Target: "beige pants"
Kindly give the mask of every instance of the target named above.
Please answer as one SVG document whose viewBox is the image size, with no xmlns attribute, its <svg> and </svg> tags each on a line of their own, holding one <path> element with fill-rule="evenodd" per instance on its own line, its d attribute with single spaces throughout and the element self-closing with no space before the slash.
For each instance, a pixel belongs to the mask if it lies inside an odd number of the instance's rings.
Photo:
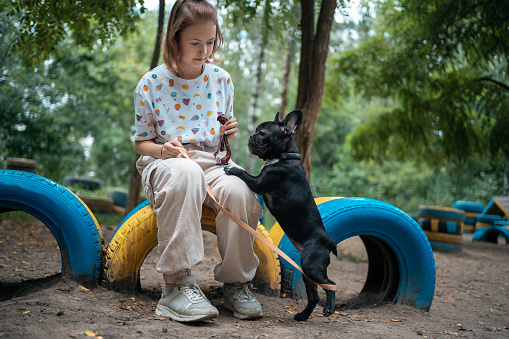
<svg viewBox="0 0 509 339">
<path fill-rule="evenodd" d="M 152 204 L 157 218 L 158 230 L 158 249 L 163 253 L 157 265 L 157 271 L 164 274 L 165 282 L 173 282 L 181 276 L 188 274 L 192 268 L 203 261 L 204 251 L 201 224 L 202 204 L 206 204 L 216 211 L 216 228 L 218 248 L 223 261 L 214 268 L 215 280 L 225 283 L 247 282 L 253 279 L 259 262 L 258 257 L 254 254 L 252 245 L 254 237 L 234 222 L 218 208 L 206 192 L 206 183 L 209 184 L 217 200 L 228 210 L 255 229 L 262 214 L 261 206 L 257 198 L 244 182 L 237 177 L 225 175 L 222 165 L 217 167 L 213 148 L 184 145 L 194 161 L 182 158 L 158 159 L 148 156 L 141 156 L 137 163 L 137 167 L 142 176 L 142 182 L 146 196 Z M 229 165 L 238 166 L 231 161 Z"/>
</svg>

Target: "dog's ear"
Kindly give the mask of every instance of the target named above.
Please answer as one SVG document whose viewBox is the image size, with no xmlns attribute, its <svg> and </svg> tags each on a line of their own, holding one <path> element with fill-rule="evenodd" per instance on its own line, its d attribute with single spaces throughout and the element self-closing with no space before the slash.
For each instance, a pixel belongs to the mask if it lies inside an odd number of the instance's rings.
<svg viewBox="0 0 509 339">
<path fill-rule="evenodd" d="M 300 125 L 302 121 L 302 111 L 300 110 L 294 110 L 286 116 L 282 123 L 284 124 L 285 131 L 288 135 L 292 135 L 295 134 Z"/>
<path fill-rule="evenodd" d="M 280 116 L 280 112 L 278 111 L 275 117 L 274 121 L 277 122 L 281 122 Z"/>
</svg>

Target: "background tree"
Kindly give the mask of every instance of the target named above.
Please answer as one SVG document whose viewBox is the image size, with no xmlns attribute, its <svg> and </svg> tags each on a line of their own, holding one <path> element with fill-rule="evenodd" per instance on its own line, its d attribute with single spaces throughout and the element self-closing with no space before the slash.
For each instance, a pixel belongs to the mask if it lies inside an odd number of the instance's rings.
<svg viewBox="0 0 509 339">
<path fill-rule="evenodd" d="M 320 113 L 313 137 L 311 188 L 315 196 L 360 196 L 386 201 L 410 212 L 416 211 L 419 204 L 450 206 L 457 200 L 468 200 L 486 203 L 493 196 L 507 193 L 508 184 L 504 119 L 506 73 L 506 56 L 490 42 L 485 52 L 481 45 L 476 59 L 462 47 L 477 43 L 470 41 L 455 46 L 454 41 L 439 41 L 441 47 L 430 48 L 433 34 L 429 33 L 425 44 L 420 33 L 440 29 L 438 24 L 426 29 L 429 20 L 416 19 L 412 11 L 384 2 L 375 7 L 370 1 L 360 22 L 346 21 L 341 5 L 333 19 L 327 53 L 330 57 L 326 67 Z M 59 182 L 65 175 L 90 175 L 104 182 L 108 189 L 112 186 L 128 187 L 134 158 L 132 92 L 140 78 L 147 71 L 148 61 L 153 59 L 158 26 L 158 11 L 146 11 L 135 25 L 134 32 L 105 41 L 97 40 L 91 46 L 77 45 L 69 28 L 55 52 L 35 67 L 23 62 L 22 55 L 9 53 L 21 34 L 20 17 L 9 8 L 1 12 L 0 31 L 0 89 L 4 95 L 0 99 L 0 161 L 10 156 L 35 158 L 39 164 L 38 173 Z M 257 64 L 256 42 L 263 23 L 263 1 L 220 1 L 219 5 L 226 45 L 220 54 L 221 66 L 228 70 L 235 84 L 235 113 L 239 120 L 239 137 L 231 144 L 237 164 L 246 165 L 247 116 Z M 296 47 L 295 60 L 300 64 L 302 44 L 300 2 L 285 0 L 271 3 L 259 92 L 259 120 L 270 120 L 283 102 L 282 95 L 288 36 L 295 36 Z M 297 106 L 299 69 L 292 67 L 288 76 L 288 110 Z M 495 35 L 500 19 L 482 19 L 482 26 L 477 30 Z M 453 32 L 462 19 L 444 20 Z M 462 158 L 453 152 L 465 144 L 468 155 Z M 451 138 L 450 133 L 463 130 L 473 133 L 458 133 L 461 143 Z M 322 8 L 316 3 L 314 18 L 318 19 Z M 421 13 L 429 10 L 425 4 L 417 4 Z M 448 1 L 436 2 L 434 7 L 448 6 Z M 497 55 L 491 59 L 483 57 L 494 50 Z M 447 114 L 437 115 L 442 106 L 447 107 Z M 465 39 L 467 29 L 456 29 L 464 34 L 458 40 Z M 466 20 L 475 28 L 476 18 Z M 468 118 L 461 121 L 461 111 Z"/>
<path fill-rule="evenodd" d="M 131 173 L 129 185 L 129 191 L 125 209 L 126 216 L 132 209 L 136 207 L 139 202 L 140 193 L 141 187 L 141 176 L 138 171 L 136 167 L 136 163 L 139 158 L 139 154 L 135 154 L 135 159 L 133 164 L 131 168 Z M 159 60 L 161 52 L 161 44 L 163 37 L 163 32 L 165 13 L 165 0 L 159 0 L 158 21 L 158 25 L 153 54 L 151 64 L 149 69 L 152 69 L 159 65 Z"/>
<path fill-rule="evenodd" d="M 330 32 L 337 4 L 337 0 L 322 0 L 317 22 L 315 27 L 315 0 L 301 0 L 301 27 L 302 35 L 299 71 L 299 81 L 296 108 L 304 110 L 303 120 L 295 139 L 302 157 L 302 161 L 309 180 L 311 173 L 311 152 L 314 134 L 320 113 L 325 79 L 325 69 L 328 53 Z"/>
<path fill-rule="evenodd" d="M 368 98 L 391 98 L 393 103 L 381 113 L 368 120 L 351 135 L 352 152 L 357 159 L 418 159 L 424 156 L 428 162 L 437 167 L 449 162 L 453 162 L 459 172 L 466 167 L 467 162 L 477 157 L 488 157 L 490 161 L 503 162 L 507 168 L 509 135 L 500 131 L 508 129 L 509 88 L 507 82 L 509 38 L 505 33 L 509 24 L 509 11 L 505 1 L 466 1 L 454 2 L 443 0 L 428 1 L 378 2 L 377 13 L 381 19 L 374 28 L 374 35 L 362 43 L 358 48 L 335 58 L 334 63 L 337 76 L 344 75 Z"/>
</svg>

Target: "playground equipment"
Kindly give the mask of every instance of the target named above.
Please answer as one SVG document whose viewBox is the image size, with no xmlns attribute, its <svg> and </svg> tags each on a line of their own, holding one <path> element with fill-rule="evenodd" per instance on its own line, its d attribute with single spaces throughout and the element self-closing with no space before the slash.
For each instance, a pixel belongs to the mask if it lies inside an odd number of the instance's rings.
<svg viewBox="0 0 509 339">
<path fill-rule="evenodd" d="M 484 205 L 480 203 L 465 201 L 455 201 L 454 208 L 465 211 L 465 218 L 463 222 L 464 226 L 464 232 L 467 232 L 471 233 L 475 231 L 476 221 L 477 216 L 481 214 L 484 209 Z"/>
<path fill-rule="evenodd" d="M 146 201 L 136 207 L 120 224 L 113 236 L 106 253 L 102 286 L 119 292 L 130 293 L 141 290 L 139 279 L 141 266 L 147 255 L 157 245 L 157 228 L 156 217 L 150 202 Z M 255 252 L 261 261 L 253 282 L 259 292 L 272 296 L 278 295 L 280 290 L 279 260 L 276 254 L 256 238 L 253 247 Z M 209 207 L 204 204 L 201 221 L 203 230 L 209 231 L 215 234 L 215 212 Z M 256 230 L 268 239 L 268 233 L 260 223 Z"/>
<path fill-rule="evenodd" d="M 100 283 L 107 288 L 129 293 L 139 290 L 139 271 L 144 259 L 157 242 L 157 227 L 152 206 L 146 201 L 133 210 L 120 224 L 110 242 L 103 259 L 102 254 L 103 236 L 95 217 L 81 200 L 66 188 L 48 179 L 31 173 L 9 170 L 0 170 L 0 213 L 17 210 L 29 213 L 44 223 L 54 235 L 59 245 L 62 258 L 62 274 L 91 288 Z M 359 236 L 365 245 L 369 262 L 367 279 L 359 297 L 367 302 L 391 301 L 397 303 L 412 305 L 420 309 L 429 310 L 433 299 L 436 278 L 434 258 L 428 240 L 418 224 L 409 216 L 395 207 L 377 200 L 357 198 L 318 198 L 317 202 L 326 230 L 337 243 L 354 236 Z M 300 298 L 303 294 L 302 274 L 282 260 L 279 262 L 278 256 L 261 242 L 255 241 L 254 249 L 261 261 L 253 284 L 261 291 L 269 295 L 278 295 L 282 289 L 294 298 Z M 274 226 L 269 235 L 260 223 L 257 231 L 271 240 L 296 262 L 300 264 L 300 253 L 295 250 L 278 225 Z M 204 206 L 202 224 L 204 230 L 215 232 L 215 215 L 212 209 Z"/>
<path fill-rule="evenodd" d="M 368 257 L 368 271 L 365 284 L 358 297 L 350 304 L 367 304 L 380 303 L 386 301 L 414 306 L 420 309 L 429 310 L 434 295 L 436 276 L 434 259 L 430 245 L 419 225 L 409 216 L 394 206 L 376 200 L 360 198 L 322 198 L 316 200 L 326 230 L 337 244 L 353 236 L 359 236 L 364 243 Z M 298 299 L 305 295 L 305 289 L 302 279 L 302 274 L 283 260 L 281 260 L 282 290 L 285 294 Z M 301 255 L 293 246 L 278 224 L 271 229 L 270 234 L 275 244 L 299 264 Z"/>
<path fill-rule="evenodd" d="M 462 236 L 464 232 L 464 227 L 465 211 L 461 209 L 437 206 L 420 205 L 418 213 L 419 217 L 418 222 L 428 239 L 433 249 L 438 251 L 447 252 L 462 252 Z"/>
<path fill-rule="evenodd" d="M 0 170 L 0 213 L 11 211 L 22 211 L 32 215 L 44 223 L 54 236 L 59 246 L 62 260 L 62 275 L 67 276 L 87 287 L 94 287 L 98 285 L 101 271 L 101 257 L 103 241 L 101 230 L 94 216 L 82 201 L 68 189 L 44 177 L 27 172 L 12 170 Z"/>
</svg>

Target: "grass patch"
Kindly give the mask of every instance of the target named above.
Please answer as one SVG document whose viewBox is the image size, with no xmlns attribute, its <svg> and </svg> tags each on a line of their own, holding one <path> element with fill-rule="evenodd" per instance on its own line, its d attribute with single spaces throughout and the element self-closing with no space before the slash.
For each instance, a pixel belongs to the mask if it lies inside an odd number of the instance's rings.
<svg viewBox="0 0 509 339">
<path fill-rule="evenodd" d="M 366 259 L 362 259 L 357 257 L 350 253 L 345 253 L 343 250 L 339 249 L 338 250 L 337 260 L 341 261 L 344 259 L 354 263 L 366 263 L 369 261 Z"/>
<path fill-rule="evenodd" d="M 6 220 L 23 221 L 31 221 L 36 220 L 38 219 L 29 214 L 22 211 L 8 211 L 10 212 L 5 212 L 0 214 L 0 221 Z"/>
<path fill-rule="evenodd" d="M 98 222 L 101 227 L 110 226 L 118 227 L 121 221 L 123 220 L 124 216 L 123 214 L 111 214 L 97 213 L 93 213 L 96 218 Z"/>
</svg>

